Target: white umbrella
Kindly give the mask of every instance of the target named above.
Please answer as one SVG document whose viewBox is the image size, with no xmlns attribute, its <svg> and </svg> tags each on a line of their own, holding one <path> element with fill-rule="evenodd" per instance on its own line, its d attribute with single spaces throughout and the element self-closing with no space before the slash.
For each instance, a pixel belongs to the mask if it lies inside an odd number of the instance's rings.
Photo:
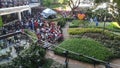
<svg viewBox="0 0 120 68">
<path fill-rule="evenodd" d="M 43 13 L 50 14 L 55 14 L 57 13 L 53 10 L 49 8 L 48 8 L 44 10 L 43 9 Z"/>
<path fill-rule="evenodd" d="M 57 13 L 53 10 L 49 8 L 48 8 L 44 10 L 43 10 L 41 14 L 43 17 L 47 18 L 51 15 L 56 15 Z"/>
</svg>

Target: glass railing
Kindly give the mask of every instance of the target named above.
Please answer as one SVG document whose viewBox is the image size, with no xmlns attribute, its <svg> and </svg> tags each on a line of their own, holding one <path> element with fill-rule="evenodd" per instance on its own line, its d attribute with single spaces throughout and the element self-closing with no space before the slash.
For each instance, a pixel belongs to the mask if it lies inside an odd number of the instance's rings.
<svg viewBox="0 0 120 68">
<path fill-rule="evenodd" d="M 39 3 L 37 2 L 29 2 L 31 3 L 25 2 L 16 3 L 8 2 L 10 3 L 4 2 L 0 2 L 0 8 L 7 8 L 12 7 L 23 6 L 35 3 Z"/>
</svg>

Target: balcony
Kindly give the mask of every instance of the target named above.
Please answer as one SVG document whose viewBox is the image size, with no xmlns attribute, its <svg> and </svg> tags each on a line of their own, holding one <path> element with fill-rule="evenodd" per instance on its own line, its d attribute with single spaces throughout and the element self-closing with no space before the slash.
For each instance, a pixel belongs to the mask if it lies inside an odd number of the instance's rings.
<svg viewBox="0 0 120 68">
<path fill-rule="evenodd" d="M 32 10 L 30 9 L 36 7 L 40 5 L 40 3 L 30 3 L 29 5 L 19 6 L 6 8 L 1 8 L 0 11 L 0 15 L 4 15 L 14 13 L 20 12 L 28 10 Z"/>
</svg>

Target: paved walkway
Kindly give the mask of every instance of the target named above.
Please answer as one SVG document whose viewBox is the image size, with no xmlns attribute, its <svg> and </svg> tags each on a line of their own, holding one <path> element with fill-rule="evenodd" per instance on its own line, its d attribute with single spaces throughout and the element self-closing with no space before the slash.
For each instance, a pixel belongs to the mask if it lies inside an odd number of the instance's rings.
<svg viewBox="0 0 120 68">
<path fill-rule="evenodd" d="M 112 65 L 113 68 L 120 68 L 120 59 L 115 59 L 110 62 L 114 63 Z"/>
<path fill-rule="evenodd" d="M 68 21 L 64 28 L 62 28 L 64 39 L 69 39 L 68 29 L 69 27 L 69 23 Z"/>
<path fill-rule="evenodd" d="M 69 67 L 70 68 L 94 68 L 94 65 L 92 64 L 90 64 L 78 61 L 70 59 L 69 60 L 69 65 L 68 63 Z M 55 55 L 53 51 L 47 51 L 46 58 L 50 58 L 57 62 L 62 63 L 60 64 L 65 64 L 64 61 L 65 61 L 65 57 L 60 56 L 56 55 Z M 106 68 L 102 65 L 96 65 L 96 68 Z"/>
</svg>

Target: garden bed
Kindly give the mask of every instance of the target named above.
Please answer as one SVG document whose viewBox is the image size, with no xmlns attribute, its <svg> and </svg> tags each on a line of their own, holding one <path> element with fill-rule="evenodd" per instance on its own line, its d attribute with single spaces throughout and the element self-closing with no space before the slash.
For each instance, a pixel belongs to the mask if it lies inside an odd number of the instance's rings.
<svg viewBox="0 0 120 68">
<path fill-rule="evenodd" d="M 103 31 L 103 29 L 97 28 L 72 28 L 68 30 L 69 34 L 72 35 L 80 35 L 86 33 L 99 33 L 104 35 L 108 37 L 112 40 L 116 39 L 119 40 L 120 40 L 120 35 L 114 33 L 110 31 L 106 30 Z"/>
<path fill-rule="evenodd" d="M 75 37 L 75 35 L 77 35 L 76 38 L 91 38 L 97 41 L 98 41 L 106 47 L 109 48 L 113 53 L 114 51 L 114 57 L 112 58 L 120 58 L 120 41 L 119 43 L 120 39 L 120 35 L 119 35 L 107 30 L 106 29 L 103 34 L 103 31 L 104 30 L 97 28 L 82 28 L 78 29 L 79 28 L 75 29 L 69 29 L 69 35 L 70 33 L 71 37 Z"/>
</svg>

